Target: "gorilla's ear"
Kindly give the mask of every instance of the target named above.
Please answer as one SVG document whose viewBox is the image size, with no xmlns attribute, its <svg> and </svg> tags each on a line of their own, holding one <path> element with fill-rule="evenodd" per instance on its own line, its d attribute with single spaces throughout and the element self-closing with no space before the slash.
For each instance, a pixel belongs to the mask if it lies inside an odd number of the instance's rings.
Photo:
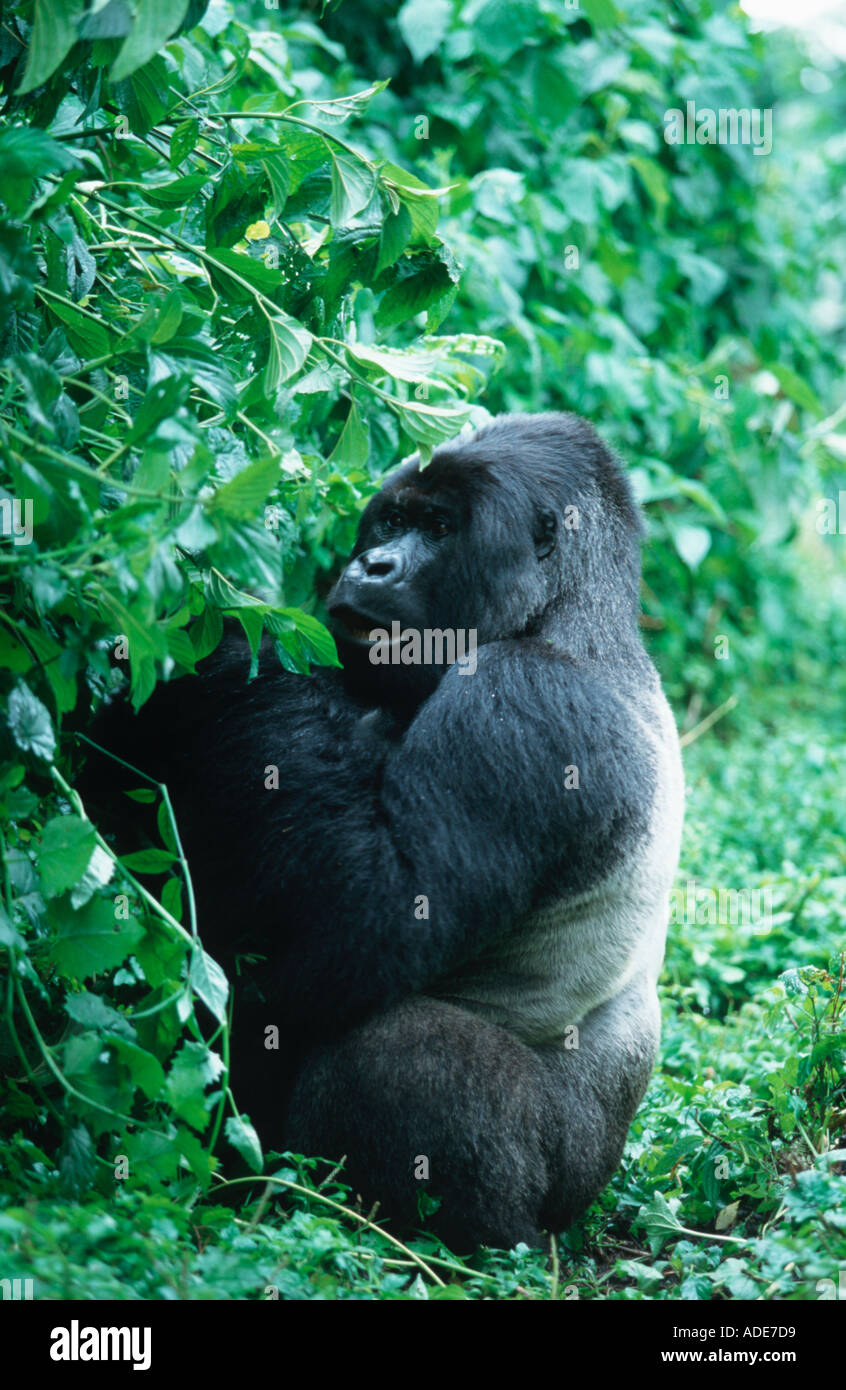
<svg viewBox="0 0 846 1390">
<path fill-rule="evenodd" d="M 547 558 L 555 546 L 555 536 L 557 528 L 557 519 L 554 511 L 544 510 L 537 513 L 533 533 L 537 559 Z"/>
</svg>

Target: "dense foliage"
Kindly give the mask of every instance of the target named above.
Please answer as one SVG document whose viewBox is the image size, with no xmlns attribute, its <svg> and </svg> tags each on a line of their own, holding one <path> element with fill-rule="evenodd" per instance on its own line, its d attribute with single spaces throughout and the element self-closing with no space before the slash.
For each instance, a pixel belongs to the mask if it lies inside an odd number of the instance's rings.
<svg viewBox="0 0 846 1390">
<path fill-rule="evenodd" d="M 842 985 L 843 843 L 836 810 L 844 773 L 829 706 L 760 692 L 778 676 L 823 687 L 846 655 L 842 538 L 819 535 L 816 502 L 844 486 L 843 408 L 835 395 L 843 338 L 842 100 L 834 58 L 811 63 L 786 41 L 750 35 L 738 10 L 704 1 L 669 13 L 657 0 L 505 3 L 501 0 L 342 4 L 326 14 L 193 0 L 10 0 L 0 26 L 0 504 L 0 830 L 3 850 L 0 1186 L 3 1277 L 33 1273 L 49 1296 L 249 1297 L 274 1284 L 283 1297 L 744 1296 L 814 1297 L 846 1256 L 838 1150 L 846 1117 Z M 535 1253 L 481 1256 L 455 1283 L 457 1261 L 424 1238 L 409 1252 L 340 1213 L 342 1174 L 314 1193 L 310 1162 L 267 1160 L 227 1084 L 229 984 L 200 945 L 187 870 L 167 796 L 139 772 L 136 801 L 157 806 L 158 836 L 118 859 L 72 790 L 90 705 L 124 679 L 136 706 L 215 648 L 227 615 L 240 621 L 255 651 L 265 629 L 290 670 L 337 660 L 318 606 L 364 500 L 392 461 L 501 409 L 573 408 L 590 417 L 626 459 L 650 520 L 643 603 L 654 652 L 686 726 L 733 700 L 735 743 L 717 744 L 724 723 L 691 745 L 691 804 L 681 879 L 773 893 L 770 922 L 681 921 L 670 932 L 665 1060 L 641 1114 L 625 1168 L 549 1275 Z M 711 107 L 775 107 L 774 149 L 665 144 L 663 113 L 691 99 Z M 275 1175 L 288 1217 L 260 1205 L 240 1216 L 212 1201 L 237 1160 Z"/>
</svg>

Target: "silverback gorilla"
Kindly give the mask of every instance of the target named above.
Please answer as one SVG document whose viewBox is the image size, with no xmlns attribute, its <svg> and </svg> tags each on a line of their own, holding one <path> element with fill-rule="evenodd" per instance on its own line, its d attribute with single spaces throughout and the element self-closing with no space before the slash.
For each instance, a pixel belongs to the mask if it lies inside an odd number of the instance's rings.
<svg viewBox="0 0 846 1390">
<path fill-rule="evenodd" d="M 677 862 L 684 790 L 675 723 L 637 632 L 641 521 L 622 471 L 589 424 L 572 415 L 501 416 L 467 441 L 439 447 L 428 467 L 405 462 L 363 511 L 355 549 L 327 605 L 344 669 L 319 669 L 307 677 L 286 673 L 269 648 L 249 684 L 247 648 L 231 637 L 189 677 L 162 687 L 137 717 L 118 706 L 106 711 L 97 739 L 169 785 L 194 882 L 203 942 L 235 982 L 232 1090 L 267 1143 L 346 1162 L 346 1182 L 399 1226 L 414 1224 L 422 1189 L 441 1200 L 433 1224 L 454 1248 L 536 1242 L 576 1220 L 613 1174 L 655 1059 L 660 1034 L 656 982 L 663 956 L 667 895 Z M 473 661 L 451 662 L 444 641 L 423 645 L 426 661 L 398 660 L 395 623 L 406 633 L 469 634 Z M 279 1030 L 279 1049 L 266 1047 L 273 1025 Z"/>
</svg>

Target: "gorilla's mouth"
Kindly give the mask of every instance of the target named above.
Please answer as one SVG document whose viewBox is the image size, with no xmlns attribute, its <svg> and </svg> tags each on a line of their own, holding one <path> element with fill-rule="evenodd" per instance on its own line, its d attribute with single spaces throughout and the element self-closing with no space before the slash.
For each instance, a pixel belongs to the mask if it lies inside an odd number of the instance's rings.
<svg viewBox="0 0 846 1390">
<path fill-rule="evenodd" d="M 330 615 L 334 623 L 342 629 L 344 636 L 349 637 L 358 642 L 370 643 L 376 640 L 371 637 L 373 629 L 385 626 L 377 620 L 370 618 L 360 612 L 346 605 L 341 604 L 331 609 Z"/>
</svg>

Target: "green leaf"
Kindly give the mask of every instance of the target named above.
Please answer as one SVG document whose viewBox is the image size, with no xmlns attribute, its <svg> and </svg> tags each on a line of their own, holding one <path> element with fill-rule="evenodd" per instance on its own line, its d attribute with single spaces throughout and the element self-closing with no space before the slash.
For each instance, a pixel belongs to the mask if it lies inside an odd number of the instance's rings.
<svg viewBox="0 0 846 1390">
<path fill-rule="evenodd" d="M 110 337 L 106 328 L 95 318 L 72 305 L 51 299 L 48 305 L 49 312 L 59 319 L 65 327 L 69 341 L 74 349 L 83 357 L 98 358 L 109 354 L 111 343 Z"/>
<path fill-rule="evenodd" d="M 253 1126 L 245 1115 L 227 1117 L 224 1128 L 226 1137 L 252 1170 L 257 1173 L 262 1173 L 264 1162 L 260 1140 Z"/>
<path fill-rule="evenodd" d="M 271 635 L 284 642 L 290 632 L 292 623 L 299 639 L 306 667 L 311 662 L 321 665 L 340 666 L 334 639 L 326 627 L 315 617 L 295 608 L 284 608 L 268 615 L 266 619 L 266 626 Z"/>
<path fill-rule="evenodd" d="M 593 29 L 599 29 L 609 27 L 621 23 L 625 20 L 625 16 L 611 0 L 579 0 Z"/>
<path fill-rule="evenodd" d="M 176 861 L 177 856 L 166 850 L 158 848 L 150 848 L 120 856 L 120 863 L 133 874 L 159 874 L 169 870 Z"/>
<path fill-rule="evenodd" d="M 1 628 L 0 633 L 0 668 L 13 671 L 19 674 L 28 670 L 33 665 L 33 659 L 26 647 L 7 628 Z"/>
<path fill-rule="evenodd" d="M 471 407 L 465 404 L 450 406 L 437 406 L 414 402 L 403 402 L 395 404 L 402 423 L 408 434 L 422 445 L 435 446 L 455 436 L 469 419 Z"/>
<path fill-rule="evenodd" d="M 275 457 L 270 456 L 251 463 L 229 481 L 218 488 L 214 496 L 212 510 L 219 510 L 231 518 L 244 519 L 256 518 L 268 496 L 280 478 L 279 462 Z"/>
<path fill-rule="evenodd" d="M 271 399 L 282 384 L 300 370 L 311 348 L 313 335 L 297 321 L 279 310 L 269 321 L 270 337 L 269 352 L 263 382 L 264 394 Z"/>
<path fill-rule="evenodd" d="M 235 614 L 246 636 L 254 663 L 257 659 L 260 647 L 265 617 L 267 609 L 264 604 L 259 609 L 248 607 L 237 608 Z M 251 669 L 251 676 L 255 674 L 255 665 Z"/>
<path fill-rule="evenodd" d="M 131 1041 L 135 1035 L 135 1031 L 129 1019 L 111 1006 L 100 996 L 84 990 L 80 992 L 67 995 L 65 1002 L 65 1009 L 69 1017 L 85 1028 L 94 1029 L 124 1037 Z"/>
<path fill-rule="evenodd" d="M 73 887 L 82 877 L 96 847 L 96 835 L 91 823 L 73 815 L 55 817 L 46 824 L 42 833 L 39 848 L 38 865 L 42 888 L 46 897 L 55 897 Z"/>
<path fill-rule="evenodd" d="M 207 604 L 202 613 L 190 630 L 189 635 L 191 639 L 195 654 L 195 658 L 198 662 L 216 649 L 223 634 L 223 617 L 219 609 Z"/>
<path fill-rule="evenodd" d="M 122 1062 L 128 1067 L 132 1082 L 137 1085 L 150 1101 L 158 1096 L 165 1084 L 165 1072 L 157 1058 L 152 1054 L 126 1038 L 112 1035 L 108 1039 L 108 1045 L 113 1048 Z"/>
<path fill-rule="evenodd" d="M 405 43 L 409 49 L 416 64 L 420 64 L 437 49 L 447 34 L 452 13 L 452 5 L 449 0 L 406 0 L 397 16 L 398 27 Z"/>
<path fill-rule="evenodd" d="M 144 926 L 134 919 L 116 919 L 114 905 L 105 899 L 96 898 L 75 912 L 60 899 L 49 905 L 48 919 L 55 930 L 55 935 L 48 945 L 48 957 L 59 973 L 66 978 L 82 980 L 118 966 L 133 952 L 144 935 Z"/>
<path fill-rule="evenodd" d="M 182 885 L 180 879 L 174 876 L 166 880 L 161 895 L 161 902 L 166 911 L 178 922 L 182 922 Z"/>
<path fill-rule="evenodd" d="M 283 282 L 279 270 L 271 268 L 261 259 L 236 252 L 227 248 L 216 247 L 207 254 L 216 262 L 234 272 L 250 285 L 264 294 L 270 295 L 278 291 Z M 245 291 L 240 291 L 232 276 L 226 275 L 225 271 L 220 274 L 213 272 L 216 281 L 224 294 L 231 298 L 236 298 Z"/>
<path fill-rule="evenodd" d="M 362 116 L 366 110 L 374 96 L 383 91 L 389 84 L 387 79 L 372 84 L 367 88 L 361 91 L 330 99 L 313 98 L 307 102 L 308 119 L 313 119 L 318 112 L 325 124 L 343 124 L 351 115 Z"/>
<path fill-rule="evenodd" d="M 156 56 L 165 43 L 179 28 L 187 14 L 189 0 L 138 0 L 133 25 L 120 49 L 110 72 L 110 80 L 115 83 L 121 81 Z"/>
<path fill-rule="evenodd" d="M 83 12 L 82 0 L 35 0 L 34 24 L 30 40 L 26 66 L 21 83 L 17 90 L 20 96 L 42 85 L 53 74 L 70 51 L 77 39 L 77 24 Z"/>
<path fill-rule="evenodd" d="M 178 331 L 183 315 L 183 309 L 182 298 L 178 290 L 174 289 L 168 294 L 160 311 L 156 328 L 150 340 L 152 344 L 157 345 L 168 341 Z"/>
<path fill-rule="evenodd" d="M 355 361 L 365 366 L 375 368 L 380 372 L 398 380 L 418 382 L 427 378 L 439 359 L 436 352 L 390 348 L 375 348 L 356 343 L 347 345 L 347 355 Z"/>
<path fill-rule="evenodd" d="M 434 329 L 445 315 L 455 296 L 458 272 L 453 263 L 448 264 L 443 255 L 430 252 L 421 252 L 403 264 L 403 274 L 382 297 L 377 312 L 377 323 L 382 328 L 388 328 L 404 322 L 426 309 L 434 321 L 427 324 Z"/>
<path fill-rule="evenodd" d="M 407 239 L 412 244 L 431 245 L 434 239 L 439 217 L 439 199 L 450 192 L 449 186 L 431 187 L 411 173 L 387 161 L 379 167 L 379 178 L 393 201 L 393 211 L 398 214 L 404 207 L 411 220 L 411 229 Z M 398 198 L 399 208 L 395 207 Z"/>
<path fill-rule="evenodd" d="M 57 713 L 61 715 L 73 709 L 77 698 L 77 688 L 74 676 L 66 674 L 63 668 L 63 653 L 60 644 L 47 632 L 40 628 L 31 628 L 27 625 L 21 625 L 21 631 L 31 649 L 35 654 L 50 685 L 56 703 Z"/>
<path fill-rule="evenodd" d="M 209 182 L 209 173 L 198 172 L 159 184 L 142 184 L 139 191 L 144 200 L 157 206 L 166 207 L 183 207 L 196 198 L 203 186 Z"/>
<path fill-rule="evenodd" d="M 370 202 L 376 187 L 376 171 L 362 158 L 358 159 L 342 150 L 332 149 L 331 154 L 332 162 L 330 220 L 334 227 L 345 226 Z"/>
<path fill-rule="evenodd" d="M 633 156 L 628 160 L 639 176 L 644 187 L 651 199 L 659 216 L 662 216 L 670 200 L 669 180 L 666 171 L 654 160 L 644 156 Z"/>
<path fill-rule="evenodd" d="M 14 739 L 19 748 L 49 762 L 53 760 L 56 750 L 56 740 L 49 711 L 25 684 L 21 683 L 12 692 L 8 699 L 7 714 L 8 725 Z"/>
<path fill-rule="evenodd" d="M 211 1099 L 205 1095 L 205 1088 L 217 1080 L 223 1069 L 223 1061 L 203 1044 L 185 1041 L 174 1059 L 165 1084 L 165 1090 L 171 1106 L 180 1117 L 199 1131 L 205 1130 L 208 1122 Z"/>
<path fill-rule="evenodd" d="M 771 364 L 769 369 L 776 378 L 786 395 L 797 404 L 819 416 L 824 413 L 821 401 L 809 384 L 792 369 L 783 364 Z"/>
<path fill-rule="evenodd" d="M 11 126 L 0 132 L 0 184 L 3 201 L 11 214 L 16 216 L 24 212 L 32 195 L 34 181 L 51 173 L 81 167 L 73 154 L 40 129 L 21 126 Z"/>
<path fill-rule="evenodd" d="M 673 527 L 672 532 L 673 541 L 678 554 L 687 566 L 692 570 L 696 570 L 704 559 L 711 546 L 711 532 L 705 527 L 696 525 L 683 524 Z"/>
<path fill-rule="evenodd" d="M 170 139 L 170 147 L 169 164 L 172 169 L 178 167 L 188 155 L 196 149 L 199 142 L 200 125 L 197 117 L 190 117 L 177 125 L 174 129 Z"/>
<path fill-rule="evenodd" d="M 653 1253 L 660 1249 L 668 1238 L 683 1231 L 682 1223 L 676 1217 L 663 1194 L 655 1191 L 648 1205 L 641 1208 L 638 1217 L 638 1224 L 643 1226 L 650 1238 L 650 1243 Z"/>
<path fill-rule="evenodd" d="M 190 983 L 195 992 L 216 1019 L 223 1024 L 226 1020 L 226 1010 L 229 994 L 229 985 L 225 973 L 215 960 L 201 947 L 197 946 L 192 955 L 189 976 Z"/>
<path fill-rule="evenodd" d="M 411 215 L 407 203 L 401 203 L 396 212 L 391 211 L 383 222 L 380 234 L 378 256 L 374 274 L 378 276 L 384 269 L 394 264 L 411 238 L 413 227 Z M 437 223 L 437 206 L 435 212 L 435 226 Z"/>
<path fill-rule="evenodd" d="M 101 846 L 96 845 L 88 864 L 81 878 L 73 888 L 70 896 L 71 906 L 76 909 L 87 903 L 94 894 L 109 882 L 115 871 L 115 861 Z"/>
<path fill-rule="evenodd" d="M 189 636 L 184 630 L 173 628 L 168 630 L 167 637 L 168 652 L 179 667 L 188 672 L 194 673 L 195 657 L 194 649 Z"/>
<path fill-rule="evenodd" d="M 369 438 L 367 430 L 361 422 L 355 402 L 353 402 L 338 440 L 328 460 L 329 463 L 345 471 L 364 466 L 369 458 Z"/>
</svg>

